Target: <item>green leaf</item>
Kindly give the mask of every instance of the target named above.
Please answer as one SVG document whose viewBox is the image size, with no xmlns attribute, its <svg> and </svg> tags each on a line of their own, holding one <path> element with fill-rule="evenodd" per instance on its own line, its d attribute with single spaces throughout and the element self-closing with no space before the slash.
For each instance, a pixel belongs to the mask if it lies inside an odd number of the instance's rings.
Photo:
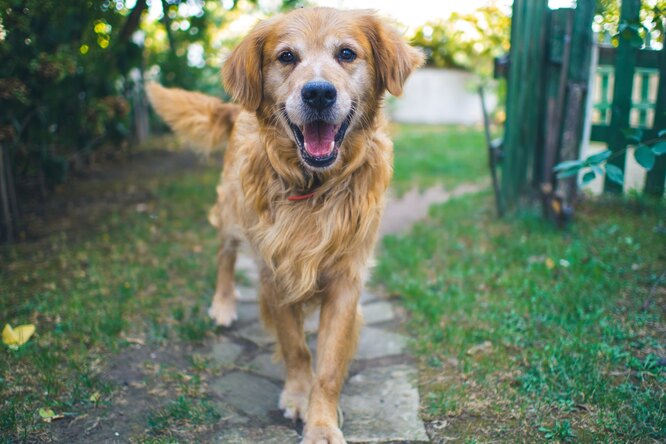
<svg viewBox="0 0 666 444">
<path fill-rule="evenodd" d="M 570 169 L 558 172 L 557 177 L 558 179 L 562 179 L 570 177 L 577 175 L 580 169 L 581 168 L 574 168 Z"/>
<path fill-rule="evenodd" d="M 570 160 L 572 161 L 567 161 L 561 162 L 556 165 L 553 170 L 557 172 L 565 170 L 574 169 L 578 170 L 579 169 L 583 166 L 583 162 L 579 160 Z"/>
<path fill-rule="evenodd" d="M 622 129 L 622 132 L 628 142 L 640 143 L 642 141 L 643 135 L 643 131 L 639 129 L 630 128 L 629 128 Z"/>
<path fill-rule="evenodd" d="M 55 416 L 55 414 L 53 410 L 49 408 L 40 408 L 38 411 L 39 414 L 41 418 L 51 418 Z"/>
<path fill-rule="evenodd" d="M 666 141 L 661 141 L 652 146 L 652 151 L 656 157 L 664 154 L 666 154 Z"/>
<path fill-rule="evenodd" d="M 615 165 L 611 164 L 606 164 L 606 172 L 608 179 L 620 185 L 623 185 L 624 177 L 623 172 L 620 168 Z"/>
<path fill-rule="evenodd" d="M 649 171 L 653 168 L 656 158 L 653 152 L 648 146 L 644 145 L 639 145 L 634 152 L 634 156 L 639 165 Z"/>
<path fill-rule="evenodd" d="M 594 171 L 589 171 L 585 173 L 582 178 L 582 184 L 585 185 L 589 183 L 596 178 L 596 175 Z"/>
<path fill-rule="evenodd" d="M 612 156 L 613 152 L 610 150 L 605 150 L 605 151 L 598 153 L 588 157 L 585 161 L 585 164 L 590 165 L 595 165 L 600 163 L 606 160 Z"/>
</svg>

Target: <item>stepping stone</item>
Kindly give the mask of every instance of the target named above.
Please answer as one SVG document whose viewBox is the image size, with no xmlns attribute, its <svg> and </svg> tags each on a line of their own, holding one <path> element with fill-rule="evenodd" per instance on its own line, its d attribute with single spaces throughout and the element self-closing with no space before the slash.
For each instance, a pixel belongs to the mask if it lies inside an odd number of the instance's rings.
<svg viewBox="0 0 666 444">
<path fill-rule="evenodd" d="M 380 302 L 375 302 L 362 306 L 365 324 L 371 324 L 394 320 L 394 314 L 393 309 L 391 303 L 384 301 L 378 301 Z"/>
<path fill-rule="evenodd" d="M 255 373 L 278 380 L 283 381 L 285 376 L 284 365 L 283 361 L 274 362 L 272 359 L 273 353 L 263 353 L 254 358 L 249 365 L 250 370 Z"/>
<path fill-rule="evenodd" d="M 238 321 L 257 321 L 259 318 L 259 312 L 258 303 L 254 302 L 238 302 L 237 307 Z"/>
<path fill-rule="evenodd" d="M 378 328 L 365 326 L 361 331 L 361 335 L 357 352 L 355 356 L 356 359 L 370 359 L 403 354 L 407 343 L 407 338 L 399 334 L 386 331 Z"/>
<path fill-rule="evenodd" d="M 240 414 L 230 407 L 227 403 L 217 401 L 212 403 L 216 411 L 220 416 L 220 421 L 224 423 L 227 427 L 231 425 L 238 426 L 248 423 L 250 419 Z"/>
<path fill-rule="evenodd" d="M 238 254 L 236 261 L 236 268 L 238 271 L 242 271 L 245 276 L 249 278 L 252 282 L 257 283 L 259 280 L 259 270 L 254 259 L 250 256 L 241 254 Z"/>
<path fill-rule="evenodd" d="M 238 302 L 258 302 L 258 295 L 257 290 L 253 287 L 249 287 L 237 285 L 238 295 Z"/>
<path fill-rule="evenodd" d="M 429 442 L 423 423 L 419 416 L 419 396 L 417 386 L 417 370 L 407 365 L 397 365 L 386 367 L 368 369 L 354 376 L 345 384 L 341 398 L 341 405 L 344 416 L 343 432 L 348 442 L 376 443 L 387 442 L 407 442 L 412 443 Z"/>
<path fill-rule="evenodd" d="M 262 428 L 253 428 L 245 427 L 241 428 L 224 430 L 216 437 L 214 442 L 221 444 L 273 444 L 298 443 L 301 439 L 295 431 L 289 428 L 282 426 L 270 426 Z"/>
<path fill-rule="evenodd" d="M 242 328 L 236 332 L 236 335 L 240 337 L 251 341 L 260 346 L 265 346 L 276 343 L 276 341 L 274 336 L 264 330 L 263 326 L 258 322 Z"/>
<path fill-rule="evenodd" d="M 320 311 L 321 310 L 317 309 L 310 314 L 310 315 L 305 318 L 304 325 L 304 329 L 306 333 L 315 333 L 318 331 Z"/>
<path fill-rule="evenodd" d="M 224 366 L 232 365 L 238 357 L 243 351 L 243 347 L 225 338 L 219 338 L 213 346 L 211 354 L 214 360 L 218 363 Z"/>
<path fill-rule="evenodd" d="M 269 415 L 270 410 L 278 410 L 278 400 L 281 389 L 276 385 L 261 377 L 241 372 L 233 372 L 223 376 L 211 384 L 212 390 L 221 397 L 223 401 L 244 413 L 255 417 L 265 423 L 271 422 Z"/>
<path fill-rule="evenodd" d="M 361 295 L 360 300 L 361 304 L 366 304 L 374 301 L 378 299 L 377 295 L 375 293 L 371 292 L 364 288 L 363 288 L 361 292 Z"/>
</svg>

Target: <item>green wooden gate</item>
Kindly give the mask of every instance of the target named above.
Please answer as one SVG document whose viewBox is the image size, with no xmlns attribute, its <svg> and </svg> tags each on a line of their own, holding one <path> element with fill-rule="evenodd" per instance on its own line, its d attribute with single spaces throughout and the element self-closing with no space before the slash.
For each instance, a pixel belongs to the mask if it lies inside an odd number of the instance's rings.
<svg viewBox="0 0 666 444">
<path fill-rule="evenodd" d="M 558 180 L 552 169 L 558 162 L 579 159 L 584 130 L 589 90 L 592 52 L 595 47 L 592 27 L 596 0 L 578 0 L 576 9 L 549 10 L 547 0 L 514 0 L 513 9 L 510 62 L 507 78 L 507 108 L 501 172 L 501 194 L 504 202 L 509 208 L 525 196 L 542 197 L 546 214 L 562 221 L 570 214 L 577 188 L 576 177 Z M 657 137 L 658 130 L 666 128 L 666 75 L 658 75 L 666 72 L 666 52 L 634 48 L 629 40 L 620 39 L 619 48 L 600 47 L 598 78 L 604 92 L 593 108 L 597 119 L 592 131 L 592 140 L 608 143 L 609 149 L 619 153 L 628 145 L 626 129 L 633 123 L 645 131 L 645 138 Z M 648 174 L 646 189 L 650 194 L 663 195 L 666 156 L 660 156 L 654 168 Z M 629 22 L 637 20 L 641 0 L 623 0 L 620 20 Z M 617 154 L 610 161 L 624 170 L 625 156 Z M 609 192 L 622 191 L 612 181 L 606 180 L 605 190 Z M 656 101 L 650 97 L 651 83 L 659 82 Z"/>
</svg>

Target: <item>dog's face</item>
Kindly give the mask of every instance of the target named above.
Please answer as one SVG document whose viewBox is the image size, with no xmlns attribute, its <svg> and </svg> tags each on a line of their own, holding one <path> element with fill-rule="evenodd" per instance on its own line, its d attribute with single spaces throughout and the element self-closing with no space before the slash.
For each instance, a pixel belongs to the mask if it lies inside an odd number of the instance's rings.
<svg viewBox="0 0 666 444">
<path fill-rule="evenodd" d="M 257 116 L 267 125 L 275 124 L 290 136 L 295 144 L 300 161 L 309 169 L 319 171 L 330 168 L 337 162 L 347 134 L 370 123 L 375 114 L 385 90 L 398 96 L 409 73 L 422 62 L 422 55 L 405 43 L 395 31 L 381 22 L 373 13 L 365 11 L 340 11 L 329 8 L 298 9 L 290 13 L 258 24 L 233 52 L 223 68 L 225 87 L 246 109 L 257 112 Z"/>
</svg>

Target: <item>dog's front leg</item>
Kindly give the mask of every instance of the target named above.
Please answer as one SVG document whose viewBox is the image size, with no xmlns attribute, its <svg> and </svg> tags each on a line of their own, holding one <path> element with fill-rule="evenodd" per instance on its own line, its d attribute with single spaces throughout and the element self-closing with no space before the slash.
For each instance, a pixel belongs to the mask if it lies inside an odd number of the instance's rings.
<svg viewBox="0 0 666 444">
<path fill-rule="evenodd" d="M 331 444 L 346 443 L 338 425 L 338 403 L 342 385 L 346 376 L 348 363 L 355 353 L 362 320 L 358 305 L 361 285 L 359 279 L 340 279 L 331 285 L 322 302 L 317 350 L 317 359 L 315 380 L 311 393 L 306 425 L 302 444 L 326 443 Z"/>
<path fill-rule="evenodd" d="M 285 385 L 279 400 L 279 406 L 284 412 L 284 416 L 294 420 L 299 419 L 306 420 L 308 402 L 313 379 L 313 375 L 311 363 L 311 356 L 307 345 L 303 328 L 304 322 L 302 308 L 298 305 L 288 305 L 284 306 L 273 306 L 271 310 L 280 346 L 280 351 L 284 360 L 286 369 L 286 378 Z"/>
</svg>

